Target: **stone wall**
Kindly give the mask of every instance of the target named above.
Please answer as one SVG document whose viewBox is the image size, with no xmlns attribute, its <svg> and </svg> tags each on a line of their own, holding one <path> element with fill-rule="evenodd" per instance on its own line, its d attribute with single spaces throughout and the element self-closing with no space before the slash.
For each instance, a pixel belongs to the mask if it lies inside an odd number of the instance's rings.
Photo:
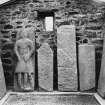
<svg viewBox="0 0 105 105">
<path fill-rule="evenodd" d="M 3 63 L 4 70 L 9 74 L 10 78 L 14 70 L 16 62 L 17 61 L 16 56 L 14 52 L 14 45 L 17 39 L 18 40 L 21 36 L 22 38 L 21 33 L 23 29 L 24 29 L 27 34 L 28 37 L 34 41 L 35 41 L 36 38 L 36 43 L 37 49 L 43 44 L 41 43 L 47 42 L 54 51 L 54 49 L 53 48 L 57 45 L 56 42 L 57 37 L 56 32 L 57 27 L 61 26 L 62 25 L 66 25 L 75 24 L 76 28 L 76 32 L 77 42 L 81 43 L 81 40 L 87 38 L 96 46 L 96 63 L 99 65 L 95 68 L 99 68 L 97 70 L 97 75 L 98 73 L 100 68 L 100 64 L 102 52 L 103 45 L 104 31 L 104 11 L 105 5 L 101 6 L 96 3 L 92 2 L 91 0 L 83 2 L 84 0 L 35 0 L 19 0 L 13 1 L 11 0 L 9 3 L 1 5 L 0 8 L 0 41 L 1 55 Z M 54 32 L 46 32 L 43 24 L 44 20 L 44 18 L 38 18 L 41 17 L 39 14 L 47 11 L 51 11 L 55 18 L 55 27 Z M 11 80 L 13 80 L 12 77 Z"/>
<path fill-rule="evenodd" d="M 0 9 L 0 39 L 1 55 L 3 63 L 3 65 L 6 77 L 6 81 L 7 80 L 9 81 L 6 83 L 13 83 L 10 81 L 14 79 L 13 78 L 12 74 L 14 73 L 15 67 L 17 60 L 16 56 L 14 52 L 14 45 L 16 41 L 17 40 L 25 35 L 32 40 L 33 40 L 33 43 L 36 43 L 36 51 L 44 42 L 47 42 L 50 46 L 53 50 L 53 48 L 56 44 L 56 31 L 52 32 L 47 32 L 45 31 L 44 22 L 44 17 L 38 16 L 42 13 L 46 11 L 51 11 L 52 15 L 54 10 L 55 11 L 58 7 L 57 8 L 58 3 L 54 0 L 37 1 L 23 0 L 19 0 L 15 2 L 12 2 L 12 1 L 6 5 L 1 6 Z M 8 75 L 11 79 L 8 80 L 8 79 Z M 36 38 L 36 42 L 35 41 Z M 14 84 L 10 84 L 12 85 Z"/>
</svg>

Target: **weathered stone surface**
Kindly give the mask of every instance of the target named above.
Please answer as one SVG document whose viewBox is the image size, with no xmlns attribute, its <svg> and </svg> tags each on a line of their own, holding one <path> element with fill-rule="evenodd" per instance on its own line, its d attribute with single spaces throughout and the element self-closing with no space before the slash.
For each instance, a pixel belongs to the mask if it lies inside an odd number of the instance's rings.
<svg viewBox="0 0 105 105">
<path fill-rule="evenodd" d="M 77 70 L 76 55 L 76 49 L 75 28 L 73 25 L 63 25 L 65 26 L 60 26 L 62 27 L 58 28 L 57 33 L 57 44 L 58 48 L 57 52 L 58 58 L 58 89 L 61 91 L 76 91 L 78 86 L 77 85 Z"/>
<path fill-rule="evenodd" d="M 102 64 L 101 62 L 101 68 L 99 77 L 98 86 L 98 92 L 104 99 L 105 97 L 105 43 L 104 41 L 103 49 L 102 62 L 101 60 Z M 105 42 L 105 39 L 104 40 Z"/>
<path fill-rule="evenodd" d="M 77 89 L 77 77 L 74 75 L 76 74 L 72 69 L 72 68 L 58 67 L 58 71 L 59 69 L 58 74 L 58 87 L 60 91 L 76 91 Z"/>
<path fill-rule="evenodd" d="M 58 67 L 60 67 L 71 68 L 71 64 L 73 67 L 74 64 L 74 60 L 73 62 L 72 57 L 69 56 L 68 53 L 66 53 L 63 49 L 59 49 L 59 47 L 57 51 L 58 55 Z"/>
<path fill-rule="evenodd" d="M 90 89 L 95 88 L 95 49 L 94 45 L 85 44 L 81 44 L 80 46 L 79 44 L 79 75 L 80 85 L 80 89 L 81 91 L 85 90 L 89 90 Z"/>
<path fill-rule="evenodd" d="M 5 82 L 4 73 L 1 60 L 0 58 L 0 99 L 3 97 L 6 92 L 6 86 Z"/>
<path fill-rule="evenodd" d="M 40 49 L 39 47 L 38 54 L 38 73 L 39 83 L 39 87 L 47 91 L 52 91 L 53 89 L 53 53 L 50 47 L 47 43 L 44 43 L 41 47 Z"/>
<path fill-rule="evenodd" d="M 0 34 L 0 37 L 2 37 L 0 41 L 0 46 L 2 47 L 4 44 L 4 42 L 11 41 L 13 42 L 13 46 L 17 39 L 19 34 L 18 35 L 17 33 L 15 38 L 12 36 L 15 36 L 11 34 L 15 29 L 16 33 L 24 28 L 34 28 L 35 30 L 35 35 L 36 41 L 38 44 L 38 46 L 47 40 L 50 45 L 53 48 L 54 43 L 56 38 L 54 37 L 49 37 L 49 38 L 45 36 L 40 38 L 39 42 L 37 42 L 37 41 L 39 37 L 39 32 L 41 32 L 43 36 L 43 34 L 45 26 L 44 24 L 41 25 L 43 26 L 37 25 L 37 19 L 39 15 L 40 11 L 51 11 L 55 11 L 54 14 L 55 15 L 54 17 L 56 18 L 54 22 L 56 28 L 58 25 L 58 27 L 64 24 L 71 24 L 72 22 L 72 20 L 77 22 L 76 23 L 77 28 L 76 33 L 79 35 L 85 35 L 90 38 L 95 39 L 95 41 L 92 41 L 98 46 L 97 52 L 102 52 L 102 50 L 100 50 L 102 46 L 102 41 L 100 38 L 101 36 L 103 40 L 103 34 L 104 36 L 102 29 L 104 21 L 103 16 L 105 16 L 101 14 L 103 14 L 103 9 L 97 7 L 99 6 L 93 6 L 94 3 L 89 3 L 89 5 L 86 4 L 85 1 L 81 2 L 81 0 L 78 1 L 74 0 L 37 0 L 37 3 L 36 0 L 16 0 L 16 2 L 14 4 L 13 2 L 5 5 L 1 7 L 0 12 L 0 31 L 2 31 L 2 34 Z M 98 53 L 97 61 L 101 60 L 101 58 Z M 8 72 L 9 70 L 4 69 L 9 67 L 2 65 L 6 68 L 3 69 Z M 38 21 L 42 21 L 42 23 L 44 23 L 43 21 L 45 20 L 41 19 L 38 19 Z M 96 67 L 96 71 L 99 71 L 98 67 L 97 69 Z M 39 11 L 37 15 L 36 11 Z M 92 6 L 91 10 L 90 8 L 87 7 L 91 7 Z M 54 10 L 58 9 L 58 11 L 56 11 Z M 31 37 L 31 34 L 29 34 L 30 36 L 28 37 Z M 65 66 L 69 65 L 65 63 L 66 64 Z M 85 32 L 85 34 L 82 33 Z M 99 39 L 99 40 L 97 39 L 98 37 Z M 13 58 L 12 61 L 14 61 Z M 84 7 L 82 8 L 79 7 Z M 76 14 L 75 16 L 73 15 Z M 94 17 L 92 18 L 89 17 Z M 99 47 L 100 46 L 101 44 L 101 47 Z M 5 63 L 4 61 L 3 64 Z M 89 9 L 89 11 L 87 10 Z M 100 10 L 100 14 L 99 12 Z M 101 25 L 101 29 L 100 27 Z M 55 34 L 54 36 L 56 36 Z M 8 82 L 7 80 L 6 82 Z M 93 14 L 94 13 L 96 14 Z M 9 34 L 10 33 L 10 36 Z M 78 41 L 78 38 L 77 39 Z"/>
<path fill-rule="evenodd" d="M 18 94 L 10 94 L 8 98 L 7 98 L 3 104 L 4 105 L 36 105 L 34 104 L 39 105 L 100 105 L 99 103 L 94 96 L 95 95 L 82 94 L 76 95 L 78 94 L 51 94 L 53 93 L 49 94 L 42 94 L 28 93 L 20 94 L 16 93 Z"/>
</svg>

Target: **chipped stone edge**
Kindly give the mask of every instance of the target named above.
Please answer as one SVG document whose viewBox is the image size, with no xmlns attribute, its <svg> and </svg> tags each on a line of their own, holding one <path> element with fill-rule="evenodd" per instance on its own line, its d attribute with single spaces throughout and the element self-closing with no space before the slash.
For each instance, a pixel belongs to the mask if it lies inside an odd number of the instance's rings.
<svg viewBox="0 0 105 105">
<path fill-rule="evenodd" d="M 15 94 L 20 95 L 22 95 L 27 94 L 25 95 L 32 94 L 40 94 L 38 95 L 43 94 L 49 94 L 47 95 L 52 94 L 78 94 L 76 95 L 80 94 L 84 95 L 83 94 L 91 95 L 95 96 L 95 97 L 100 104 L 101 105 L 105 105 L 105 100 L 101 98 L 98 94 L 99 93 L 95 93 L 81 92 L 61 92 L 57 91 L 49 92 L 38 92 L 34 91 L 36 92 L 24 92 L 26 93 L 22 92 L 7 92 L 7 93 L 0 101 L 0 105 L 3 105 L 6 100 L 7 100 L 10 95 L 17 95 Z"/>
<path fill-rule="evenodd" d="M 94 95 L 97 100 L 100 104 L 101 105 L 105 105 L 105 99 L 102 99 L 101 96 L 98 95 L 98 93 L 94 93 Z"/>
<path fill-rule="evenodd" d="M 6 100 L 7 100 L 10 95 L 10 92 L 7 92 L 5 96 L 0 100 L 0 105 L 3 105 Z"/>
</svg>

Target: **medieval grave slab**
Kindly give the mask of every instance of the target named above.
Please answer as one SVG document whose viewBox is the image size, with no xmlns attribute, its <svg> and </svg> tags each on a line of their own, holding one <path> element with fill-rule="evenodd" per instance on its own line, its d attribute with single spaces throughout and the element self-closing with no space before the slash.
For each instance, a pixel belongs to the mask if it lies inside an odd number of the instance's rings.
<svg viewBox="0 0 105 105">
<path fill-rule="evenodd" d="M 104 40 L 103 49 L 102 60 L 100 72 L 98 83 L 98 91 L 99 95 L 103 97 L 104 99 L 105 97 L 105 38 Z"/>
<path fill-rule="evenodd" d="M 5 82 L 4 73 L 1 60 L 0 58 L 0 99 L 5 95 L 6 91 L 6 86 Z"/>
<path fill-rule="evenodd" d="M 38 72 L 39 86 L 40 88 L 46 91 L 53 91 L 53 53 L 50 47 L 47 43 L 44 43 L 38 50 Z"/>
<path fill-rule="evenodd" d="M 80 85 L 80 89 L 81 91 L 88 90 L 94 88 L 95 88 L 95 46 L 91 44 L 82 44 L 80 45 L 79 46 L 79 73 L 80 77 L 79 75 Z"/>
<path fill-rule="evenodd" d="M 77 63 L 76 54 L 76 42 L 75 27 L 74 25 L 64 25 L 60 27 L 57 30 L 57 47 L 58 63 L 58 89 L 61 91 L 76 91 L 78 86 L 77 83 L 77 65 L 76 61 Z"/>
</svg>

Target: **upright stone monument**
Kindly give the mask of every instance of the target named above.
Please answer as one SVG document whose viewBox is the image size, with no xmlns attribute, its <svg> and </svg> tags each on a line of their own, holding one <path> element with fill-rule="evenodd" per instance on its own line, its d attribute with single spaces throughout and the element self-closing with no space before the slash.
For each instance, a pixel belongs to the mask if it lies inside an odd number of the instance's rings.
<svg viewBox="0 0 105 105">
<path fill-rule="evenodd" d="M 58 89 L 61 91 L 77 91 L 78 86 L 77 83 L 78 85 L 77 80 L 77 66 L 76 51 L 76 39 L 75 26 L 73 25 L 62 25 L 64 26 L 60 26 L 57 30 L 57 47 L 58 63 Z"/>
<path fill-rule="evenodd" d="M 1 60 L 0 58 L 0 99 L 5 95 L 6 91 L 6 86 L 5 82 L 4 73 Z"/>
<path fill-rule="evenodd" d="M 44 43 L 38 50 L 38 73 L 39 87 L 44 90 L 47 91 L 53 91 L 53 54 L 52 50 L 48 44 L 46 43 Z"/>
<path fill-rule="evenodd" d="M 15 46 L 15 52 L 18 58 L 18 61 L 16 66 L 15 75 L 15 81 L 16 79 L 15 83 L 14 88 L 16 91 L 27 91 L 34 90 L 34 69 L 35 69 L 33 65 L 33 62 L 32 55 L 34 51 L 34 48 L 33 41 L 28 38 L 22 38 L 18 40 L 17 39 Z"/>
<path fill-rule="evenodd" d="M 104 39 L 103 52 L 101 64 L 100 74 L 99 75 L 98 88 L 98 92 L 100 96 L 103 96 L 101 97 L 105 99 L 105 39 Z"/>
<path fill-rule="evenodd" d="M 79 57 L 79 73 L 80 87 L 81 92 L 82 91 L 91 89 L 95 88 L 95 46 L 91 44 L 85 43 L 87 44 L 80 44 L 79 47 L 79 55 L 78 53 Z"/>
</svg>

